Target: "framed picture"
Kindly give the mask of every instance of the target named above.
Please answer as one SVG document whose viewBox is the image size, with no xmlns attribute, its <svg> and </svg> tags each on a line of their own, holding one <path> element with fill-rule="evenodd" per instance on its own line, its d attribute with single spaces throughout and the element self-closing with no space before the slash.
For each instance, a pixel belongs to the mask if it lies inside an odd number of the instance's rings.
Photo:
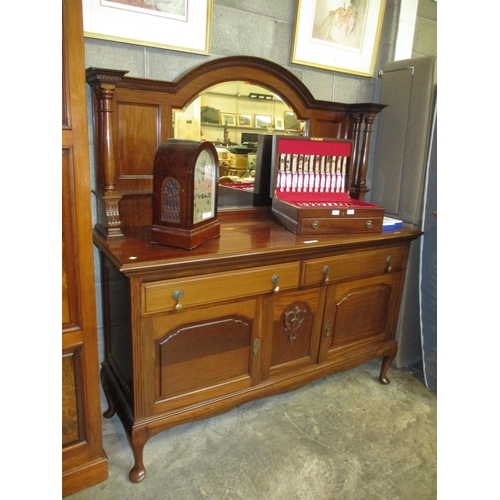
<svg viewBox="0 0 500 500">
<path fill-rule="evenodd" d="M 308 66 L 369 77 L 373 77 L 377 54 L 386 0 L 298 0 L 297 6 L 291 62 Z"/>
<path fill-rule="evenodd" d="M 294 112 L 290 111 L 285 111 L 284 114 L 284 128 L 287 130 L 300 130 L 301 128 L 301 124 Z"/>
<path fill-rule="evenodd" d="M 279 130 L 283 130 L 284 128 L 284 122 L 283 118 L 277 118 L 279 117 L 275 118 L 275 128 Z"/>
<path fill-rule="evenodd" d="M 265 128 L 272 124 L 272 117 L 267 115 L 255 115 L 255 127 L 258 128 Z"/>
<path fill-rule="evenodd" d="M 227 113 L 221 112 L 221 122 L 224 126 L 225 124 L 235 126 L 236 124 L 236 115 L 233 113 Z"/>
<path fill-rule="evenodd" d="M 210 54 L 212 8 L 213 0 L 178 0 L 174 2 L 166 2 L 162 0 L 93 0 L 83 0 L 84 36 L 139 45 L 170 49 L 185 52 L 204 54 Z"/>
<path fill-rule="evenodd" d="M 201 106 L 200 114 L 200 118 L 202 123 L 215 124 L 221 124 L 220 116 L 221 112 L 217 109 L 209 106 Z"/>
<path fill-rule="evenodd" d="M 237 125 L 240 126 L 246 126 L 251 127 L 252 125 L 252 115 L 246 114 L 242 114 L 237 116 Z"/>
</svg>

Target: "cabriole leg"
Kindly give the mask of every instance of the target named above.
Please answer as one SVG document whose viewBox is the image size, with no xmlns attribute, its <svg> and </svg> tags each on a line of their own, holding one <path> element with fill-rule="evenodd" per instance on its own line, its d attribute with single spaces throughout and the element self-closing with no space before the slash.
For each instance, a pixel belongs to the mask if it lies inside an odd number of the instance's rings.
<svg viewBox="0 0 500 500">
<path fill-rule="evenodd" d="M 146 474 L 145 467 L 143 461 L 143 452 L 145 444 L 147 440 L 148 433 L 146 428 L 142 428 L 138 429 L 133 429 L 130 437 L 130 441 L 134 457 L 135 463 L 129 474 L 129 478 L 131 482 L 135 483 L 139 483 L 145 478 Z"/>
<path fill-rule="evenodd" d="M 397 346 L 396 346 L 389 355 L 383 357 L 380 374 L 379 379 L 381 383 L 386 385 L 390 383 L 390 379 L 387 376 L 387 372 L 395 357 L 397 352 Z"/>
<path fill-rule="evenodd" d="M 100 376 L 101 382 L 108 406 L 108 408 L 103 414 L 104 417 L 109 419 L 113 417 L 115 413 L 115 407 L 111 396 L 107 379 L 104 367 L 102 367 L 100 372 Z"/>
</svg>

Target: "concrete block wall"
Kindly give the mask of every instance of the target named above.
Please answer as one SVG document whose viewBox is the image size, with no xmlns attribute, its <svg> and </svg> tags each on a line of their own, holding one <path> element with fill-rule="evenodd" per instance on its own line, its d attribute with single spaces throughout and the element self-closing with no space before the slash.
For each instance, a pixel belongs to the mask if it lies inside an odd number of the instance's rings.
<svg viewBox="0 0 500 500">
<path fill-rule="evenodd" d="M 417 57 L 437 55 L 437 1 L 433 0 L 419 0 L 418 5 L 412 52 L 412 58 Z"/>
<path fill-rule="evenodd" d="M 270 60 L 284 67 L 296 75 L 309 89 L 315 98 L 324 100 L 350 103 L 369 102 L 378 102 L 379 88 L 377 69 L 393 59 L 398 27 L 401 0 L 387 0 L 374 77 L 370 78 L 308 67 L 290 63 L 297 0 L 213 0 L 212 37 L 210 56 L 89 38 L 85 38 L 85 66 L 129 70 L 128 76 L 171 81 L 198 64 L 220 57 L 236 55 L 256 56 Z M 437 3 L 433 0 L 419 0 L 416 21 L 412 57 L 437 54 Z"/>
<path fill-rule="evenodd" d="M 223 56 L 244 55 L 265 58 L 283 66 L 296 75 L 309 89 L 315 98 L 325 100 L 352 103 L 373 101 L 376 82 L 374 78 L 361 77 L 303 66 L 290 63 L 294 29 L 296 5 L 296 0 L 213 0 L 212 38 L 210 55 L 201 55 L 89 38 L 85 38 L 85 67 L 91 66 L 114 69 L 129 70 L 128 76 L 171 81 L 198 64 Z M 389 15 L 388 24 L 384 20 L 383 31 L 393 32 L 392 19 Z M 401 0 L 388 0 L 388 4 L 397 2 Z"/>
</svg>

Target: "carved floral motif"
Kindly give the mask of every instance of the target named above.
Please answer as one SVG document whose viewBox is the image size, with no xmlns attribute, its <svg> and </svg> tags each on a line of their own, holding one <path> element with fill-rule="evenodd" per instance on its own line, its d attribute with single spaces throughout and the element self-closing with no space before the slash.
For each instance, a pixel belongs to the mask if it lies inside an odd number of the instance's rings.
<svg viewBox="0 0 500 500">
<path fill-rule="evenodd" d="M 307 309 L 302 309 L 295 305 L 295 307 L 289 311 L 284 313 L 284 327 L 285 331 L 289 333 L 289 339 L 291 343 L 296 339 L 296 334 L 297 330 L 301 327 L 305 320 L 307 313 Z"/>
</svg>

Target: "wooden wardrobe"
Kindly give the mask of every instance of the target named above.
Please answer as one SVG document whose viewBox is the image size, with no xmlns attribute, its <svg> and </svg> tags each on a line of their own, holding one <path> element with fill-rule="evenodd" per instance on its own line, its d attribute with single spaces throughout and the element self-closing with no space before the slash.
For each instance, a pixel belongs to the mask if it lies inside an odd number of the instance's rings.
<svg viewBox="0 0 500 500">
<path fill-rule="evenodd" d="M 63 0 L 62 5 L 62 495 L 65 496 L 107 479 L 108 475 L 107 459 L 102 446 L 102 436 L 99 379 L 99 373 L 92 237 L 91 198 L 87 125 L 83 30 L 81 0 Z"/>
</svg>

